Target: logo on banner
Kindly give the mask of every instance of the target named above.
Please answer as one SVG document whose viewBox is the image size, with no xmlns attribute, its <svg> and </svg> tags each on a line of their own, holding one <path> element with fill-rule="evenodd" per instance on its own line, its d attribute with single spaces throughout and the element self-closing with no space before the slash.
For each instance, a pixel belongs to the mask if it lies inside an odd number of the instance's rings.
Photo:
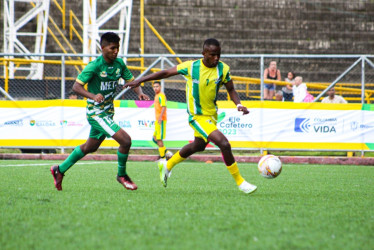
<svg viewBox="0 0 374 250">
<path fill-rule="evenodd" d="M 62 127 L 69 126 L 76 126 L 80 127 L 78 126 L 83 126 L 83 125 L 82 123 L 78 123 L 74 121 L 60 120 L 60 124 Z"/>
<path fill-rule="evenodd" d="M 123 120 L 125 121 L 119 121 L 118 123 L 120 127 L 127 128 L 131 128 L 131 124 L 130 121 Z"/>
<path fill-rule="evenodd" d="M 138 120 L 138 127 L 141 129 L 154 129 L 155 125 L 155 121 L 151 120 Z"/>
<path fill-rule="evenodd" d="M 309 120 L 311 119 L 307 118 L 296 118 L 295 121 L 295 126 L 294 131 L 297 132 L 304 133 L 302 132 L 308 133 L 309 131 L 310 125 Z"/>
<path fill-rule="evenodd" d="M 356 121 L 352 121 L 350 124 L 350 127 L 352 131 L 356 131 L 358 129 L 364 130 L 365 129 L 370 129 L 374 128 L 374 125 L 360 124 L 360 123 Z"/>
<path fill-rule="evenodd" d="M 240 117 L 235 116 L 227 117 L 225 120 L 225 114 L 224 112 L 218 115 L 218 127 L 221 132 L 225 135 L 238 135 L 241 128 L 242 129 L 249 129 L 253 127 L 253 123 L 243 122 Z"/>
<path fill-rule="evenodd" d="M 352 121 L 350 125 L 352 131 L 354 131 L 358 129 L 358 122 L 356 121 Z"/>
<path fill-rule="evenodd" d="M 50 120 L 30 120 L 30 126 L 47 127 L 51 127 L 56 126 L 56 123 Z"/>
<path fill-rule="evenodd" d="M 312 119 L 308 118 L 295 118 L 295 124 L 294 131 L 298 133 L 307 133 L 311 132 L 323 134 L 330 133 L 336 133 L 336 126 L 338 123 L 337 118 L 319 118 L 317 117 Z"/>
<path fill-rule="evenodd" d="M 19 126 L 23 126 L 23 120 L 21 119 L 17 119 L 19 120 L 15 120 L 7 121 L 2 124 L 0 124 L 0 127 L 5 126 L 14 126 L 18 127 Z"/>
</svg>

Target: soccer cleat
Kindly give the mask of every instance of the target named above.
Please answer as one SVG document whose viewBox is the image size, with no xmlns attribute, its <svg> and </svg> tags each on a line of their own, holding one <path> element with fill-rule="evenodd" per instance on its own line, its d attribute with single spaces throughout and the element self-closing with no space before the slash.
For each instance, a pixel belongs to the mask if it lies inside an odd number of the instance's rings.
<svg viewBox="0 0 374 250">
<path fill-rule="evenodd" d="M 241 191 L 247 194 L 250 194 L 256 191 L 257 190 L 257 186 L 251 184 L 244 180 L 243 183 L 238 186 Z"/>
<path fill-rule="evenodd" d="M 60 191 L 62 190 L 62 182 L 64 175 L 59 170 L 59 166 L 57 165 L 52 165 L 50 169 L 52 175 L 54 179 L 54 184 L 57 190 Z"/>
<path fill-rule="evenodd" d="M 170 175 L 171 171 L 168 171 L 167 166 L 166 168 L 167 162 L 165 159 L 164 161 L 160 161 L 158 162 L 158 166 L 160 174 L 160 180 L 164 187 L 167 187 L 167 180 L 169 176 L 170 178 Z"/>
<path fill-rule="evenodd" d="M 137 186 L 131 179 L 128 175 L 122 176 L 124 177 L 120 176 L 117 175 L 117 178 L 116 178 L 119 183 L 123 185 L 126 189 L 131 190 L 136 190 L 137 188 Z"/>
</svg>

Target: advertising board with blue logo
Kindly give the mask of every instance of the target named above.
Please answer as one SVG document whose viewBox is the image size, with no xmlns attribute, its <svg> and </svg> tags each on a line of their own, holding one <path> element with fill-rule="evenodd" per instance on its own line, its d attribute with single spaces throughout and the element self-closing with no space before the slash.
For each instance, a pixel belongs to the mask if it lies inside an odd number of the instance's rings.
<svg viewBox="0 0 374 250">
<path fill-rule="evenodd" d="M 294 103 L 248 101 L 242 103 L 249 108 L 250 114 L 244 115 L 237 111 L 233 103 L 220 101 L 218 114 L 217 127 L 229 140 L 233 148 L 244 149 L 284 149 L 317 150 L 374 150 L 374 105 L 346 104 Z M 90 127 L 86 119 L 86 103 L 82 100 L 50 100 L 46 101 L 0 101 L 0 147 L 73 147 L 85 142 L 89 135 Z M 155 118 L 153 101 L 115 101 L 115 112 L 114 121 L 132 137 L 133 147 L 146 148 L 155 147 L 152 141 L 155 124 Z M 194 139 L 193 131 L 188 124 L 188 117 L 185 104 L 168 101 L 168 117 L 165 143 L 167 147 L 180 148 Z M 101 146 L 109 148 L 117 147 L 119 145 L 112 139 L 106 139 Z"/>
</svg>

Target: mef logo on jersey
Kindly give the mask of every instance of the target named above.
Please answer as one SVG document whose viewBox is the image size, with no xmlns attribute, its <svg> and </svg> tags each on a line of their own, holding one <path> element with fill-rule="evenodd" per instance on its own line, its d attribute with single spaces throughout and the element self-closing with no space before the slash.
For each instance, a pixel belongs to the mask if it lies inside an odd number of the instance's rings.
<svg viewBox="0 0 374 250">
<path fill-rule="evenodd" d="M 115 89 L 117 86 L 118 81 L 110 81 L 106 82 L 101 82 L 100 90 L 102 91 L 111 90 Z"/>
</svg>

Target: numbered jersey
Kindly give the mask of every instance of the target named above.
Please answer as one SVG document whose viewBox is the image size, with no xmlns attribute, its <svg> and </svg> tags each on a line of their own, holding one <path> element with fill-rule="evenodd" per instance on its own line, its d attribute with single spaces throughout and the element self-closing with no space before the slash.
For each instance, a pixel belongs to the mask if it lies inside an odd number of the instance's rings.
<svg viewBox="0 0 374 250">
<path fill-rule="evenodd" d="M 118 84 L 120 77 L 126 81 L 132 81 L 134 77 L 125 64 L 122 59 L 116 58 L 114 62 L 110 64 L 106 62 L 102 55 L 98 57 L 98 58 L 90 62 L 78 76 L 76 81 L 83 85 L 87 84 L 87 89 L 90 93 L 97 94 L 102 94 L 104 98 L 104 101 L 100 103 L 95 102 L 91 99 L 87 99 L 87 117 L 93 117 L 97 115 L 101 116 L 112 115 L 114 114 L 114 108 L 113 103 L 114 97 Z"/>
</svg>

